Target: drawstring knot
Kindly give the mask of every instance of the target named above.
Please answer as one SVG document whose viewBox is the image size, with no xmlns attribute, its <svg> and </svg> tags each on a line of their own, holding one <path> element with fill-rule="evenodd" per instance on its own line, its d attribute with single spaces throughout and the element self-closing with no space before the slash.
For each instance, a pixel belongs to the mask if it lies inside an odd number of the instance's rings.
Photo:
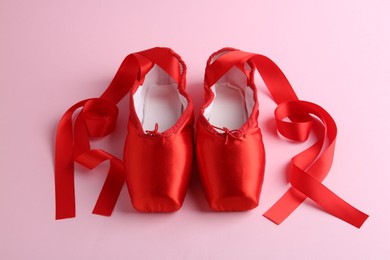
<svg viewBox="0 0 390 260">
<path fill-rule="evenodd" d="M 216 129 L 224 132 L 225 138 L 225 144 L 229 143 L 228 142 L 229 137 L 236 139 L 237 139 L 241 138 L 243 134 L 241 130 L 236 129 L 232 130 L 227 129 L 229 128 L 224 127 L 222 128 L 212 125 L 212 127 Z"/>
<path fill-rule="evenodd" d="M 146 130 L 145 133 L 150 136 L 156 136 L 160 134 L 158 131 L 158 123 L 155 123 L 155 126 L 153 130 L 152 131 L 150 130 Z"/>
</svg>

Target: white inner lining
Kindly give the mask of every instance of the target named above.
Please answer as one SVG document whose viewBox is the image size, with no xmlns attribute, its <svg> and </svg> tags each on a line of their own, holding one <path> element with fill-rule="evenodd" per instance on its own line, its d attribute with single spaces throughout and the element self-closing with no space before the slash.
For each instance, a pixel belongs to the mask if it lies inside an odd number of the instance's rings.
<svg viewBox="0 0 390 260">
<path fill-rule="evenodd" d="M 235 67 L 232 67 L 229 71 L 222 76 L 211 88 L 214 94 L 214 98 L 210 105 L 204 110 L 204 115 L 209 121 L 213 125 L 221 128 L 225 127 L 231 130 L 236 129 L 240 129 L 244 123 L 245 123 L 252 112 L 254 104 L 253 91 L 250 87 L 247 86 L 247 77 L 242 71 Z M 222 132 L 221 130 L 216 129 L 217 131 Z M 245 65 L 249 68 L 249 65 Z"/>
<path fill-rule="evenodd" d="M 172 127 L 178 120 L 188 104 L 186 98 L 179 93 L 177 83 L 163 70 L 158 65 L 154 65 L 154 67 L 148 72 L 142 85 L 138 88 L 133 97 L 134 101 L 135 110 L 144 130 L 154 130 L 156 122 L 158 125 L 158 132 L 162 132 Z"/>
</svg>

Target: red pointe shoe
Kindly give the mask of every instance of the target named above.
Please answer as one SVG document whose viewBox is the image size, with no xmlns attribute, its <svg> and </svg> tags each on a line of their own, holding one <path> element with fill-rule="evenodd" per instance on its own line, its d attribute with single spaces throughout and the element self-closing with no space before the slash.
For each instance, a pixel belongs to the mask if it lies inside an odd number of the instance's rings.
<svg viewBox="0 0 390 260">
<path fill-rule="evenodd" d="M 128 126 L 128 134 L 125 146 L 124 161 L 127 185 L 134 208 L 143 212 L 170 212 L 178 210 L 182 205 L 188 186 L 193 160 L 193 106 L 190 98 L 185 89 L 186 66 L 180 57 L 172 51 L 167 49 L 153 49 L 136 54 L 140 67 L 140 83 L 135 84 L 131 90 L 130 116 Z"/>
<path fill-rule="evenodd" d="M 218 211 L 241 211 L 255 208 L 258 204 L 263 178 L 265 159 L 261 133 L 258 124 L 258 106 L 257 90 L 253 80 L 254 68 L 252 64 L 246 62 L 236 67 L 232 66 L 224 71 L 215 70 L 213 65 L 220 57 L 235 49 L 225 48 L 211 55 L 207 63 L 204 86 L 205 92 L 205 103 L 201 109 L 200 115 L 197 123 L 196 142 L 196 156 L 198 168 L 208 202 L 211 208 Z"/>
<path fill-rule="evenodd" d="M 244 52 L 230 48 L 225 48 L 213 54 L 207 62 L 205 77 L 205 103 L 201 110 L 197 125 L 196 144 L 196 157 L 200 175 L 209 204 L 214 209 L 220 211 L 230 211 L 247 210 L 257 206 L 263 178 L 264 164 L 264 153 L 261 135 L 257 121 L 259 112 L 258 107 L 257 91 L 254 81 L 254 75 L 255 69 L 260 73 L 272 97 L 278 106 L 275 111 L 276 125 L 280 133 L 287 138 L 297 141 L 304 141 L 308 138 L 313 122 L 317 120 L 322 126 L 318 133 L 319 139 L 316 143 L 296 156 L 291 161 L 290 188 L 275 205 L 265 213 L 265 217 L 278 224 L 288 217 L 306 198 L 310 198 L 329 213 L 357 227 L 361 226 L 368 216 L 343 200 L 323 185 L 322 180 L 327 176 L 332 164 L 337 128 L 332 118 L 324 109 L 317 105 L 309 102 L 299 100 L 285 76 L 276 64 L 268 58 L 262 55 Z"/>
<path fill-rule="evenodd" d="M 96 215 L 111 215 L 122 187 L 126 179 L 133 205 L 137 210 L 145 212 L 166 212 L 178 210 L 183 202 L 189 181 L 193 156 L 193 108 L 191 100 L 185 90 L 185 82 L 186 66 L 179 56 L 169 48 L 154 48 L 140 52 L 131 54 L 126 57 L 108 88 L 99 98 L 93 98 L 81 101 L 73 106 L 64 114 L 57 129 L 55 163 L 56 213 L 56 219 L 75 217 L 74 161 L 90 169 L 95 167 L 105 160 L 110 160 L 110 168 L 107 177 L 93 211 Z M 121 160 L 109 153 L 100 149 L 92 149 L 90 145 L 90 139 L 108 135 L 114 130 L 118 111 L 116 104 L 130 91 L 131 96 L 130 113 L 128 125 L 128 134 L 124 150 L 124 167 Z M 82 108 L 73 125 L 72 116 L 78 108 Z"/>
</svg>

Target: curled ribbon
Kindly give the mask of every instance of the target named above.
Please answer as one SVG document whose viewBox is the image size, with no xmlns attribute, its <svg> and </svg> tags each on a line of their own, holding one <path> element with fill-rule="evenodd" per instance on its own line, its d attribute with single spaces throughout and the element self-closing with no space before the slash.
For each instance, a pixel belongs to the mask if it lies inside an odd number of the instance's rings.
<svg viewBox="0 0 390 260">
<path fill-rule="evenodd" d="M 118 114 L 118 110 L 115 104 L 107 100 L 100 98 L 83 100 L 71 107 L 63 116 L 56 134 L 62 138 L 57 138 L 56 147 L 56 174 L 55 178 L 56 194 L 56 219 L 75 217 L 74 167 L 73 160 L 89 169 L 93 169 L 101 163 L 110 159 L 110 168 L 102 189 L 95 206 L 93 213 L 103 215 L 111 215 L 117 199 L 124 182 L 123 166 L 121 161 L 114 156 L 100 149 L 91 149 L 89 139 L 108 135 L 114 130 L 116 121 Z M 75 122 L 73 134 L 72 116 L 78 108 L 82 109 Z"/>
<path fill-rule="evenodd" d="M 92 138 L 103 137 L 111 133 L 114 129 L 118 114 L 118 109 L 116 105 L 129 90 L 131 85 L 137 80 L 139 69 L 139 64 L 135 55 L 129 55 L 123 61 L 110 85 L 100 98 L 87 99 L 79 102 L 67 110 L 61 119 L 57 129 L 55 152 L 55 179 L 56 201 L 56 219 L 70 218 L 75 216 L 74 162 L 77 162 L 89 169 L 93 169 L 98 165 L 106 160 L 110 160 L 110 166 L 107 177 L 94 208 L 93 213 L 107 216 L 111 215 L 122 187 L 125 181 L 125 179 L 122 161 L 114 156 L 100 149 L 91 149 L 89 141 Z M 72 116 L 79 108 L 82 108 L 73 125 Z"/>
<path fill-rule="evenodd" d="M 292 158 L 291 163 L 291 171 L 290 182 L 292 187 L 263 215 L 279 225 L 282 222 L 308 197 L 314 201 L 329 213 L 341 219 L 358 228 L 360 228 L 369 216 L 350 205 L 331 191 L 321 183 L 327 175 L 331 167 L 333 160 L 337 130 L 336 124 L 332 118 L 324 109 L 317 105 L 309 102 L 297 100 L 280 104 L 275 111 L 275 117 L 278 130 L 284 137 L 297 141 L 303 141 L 308 138 L 314 119 L 307 121 L 301 121 L 294 119 L 290 122 L 283 121 L 286 117 L 293 118 L 298 118 L 310 114 L 315 116 L 320 120 L 322 127 L 319 140 L 309 148 Z"/>
</svg>

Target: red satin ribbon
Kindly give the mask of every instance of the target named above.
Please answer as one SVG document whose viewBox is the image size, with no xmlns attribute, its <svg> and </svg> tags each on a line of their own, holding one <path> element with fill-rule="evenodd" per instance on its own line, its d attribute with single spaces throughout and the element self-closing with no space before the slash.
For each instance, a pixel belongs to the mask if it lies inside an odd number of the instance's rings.
<svg viewBox="0 0 390 260">
<path fill-rule="evenodd" d="M 104 215 L 111 215 L 113 209 L 122 186 L 124 182 L 123 167 L 120 160 L 105 151 L 98 149 L 91 150 L 89 142 L 89 137 L 101 137 L 110 133 L 114 128 L 118 111 L 115 105 L 108 100 L 100 99 L 87 99 L 76 104 L 69 109 L 64 115 L 60 122 L 57 133 L 56 152 L 56 206 L 57 204 L 56 218 L 61 219 L 75 216 L 74 166 L 72 161 L 76 161 L 87 168 L 92 169 L 105 160 L 110 160 L 110 168 L 107 177 L 93 211 L 94 213 Z M 76 120 L 74 128 L 74 136 L 72 128 L 72 115 L 79 107 L 84 107 Z"/>
<path fill-rule="evenodd" d="M 292 187 L 263 215 L 278 225 L 282 222 L 308 197 L 317 203 L 327 212 L 358 228 L 364 223 L 368 216 L 341 199 L 321 183 L 327 175 L 332 165 L 337 129 L 335 122 L 332 118 L 324 109 L 317 105 L 309 102 L 299 100 L 286 77 L 275 63 L 266 56 L 234 50 L 220 56 L 208 68 L 206 81 L 210 87 L 234 65 L 243 70 L 246 62 L 252 63 L 257 68 L 273 98 L 278 105 L 275 111 L 277 129 L 285 137 L 295 141 L 306 141 L 316 120 L 311 115 L 316 116 L 321 124 L 318 141 L 309 148 L 292 158 L 290 183 Z M 290 118 L 290 122 L 284 119 Z"/>
<path fill-rule="evenodd" d="M 93 213 L 107 216 L 111 215 L 114 208 L 125 179 L 122 161 L 109 153 L 100 149 L 91 149 L 90 144 L 90 139 L 105 136 L 109 134 L 114 130 L 118 112 L 116 104 L 128 93 L 133 84 L 142 81 L 145 75 L 153 66 L 156 63 L 174 79 L 179 82 L 180 77 L 177 73 L 180 64 L 170 50 L 163 48 L 154 48 L 143 52 L 131 54 L 125 58 L 118 70 L 113 80 L 107 89 L 100 98 L 94 98 L 85 100 L 78 103 L 71 107 L 63 116 L 57 128 L 55 154 L 55 178 L 56 200 L 56 219 L 70 218 L 75 216 L 74 161 L 90 169 L 92 169 L 104 161 L 110 160 L 110 168 L 102 189 L 94 208 Z M 82 108 L 73 125 L 72 116 L 79 108 Z"/>
</svg>

